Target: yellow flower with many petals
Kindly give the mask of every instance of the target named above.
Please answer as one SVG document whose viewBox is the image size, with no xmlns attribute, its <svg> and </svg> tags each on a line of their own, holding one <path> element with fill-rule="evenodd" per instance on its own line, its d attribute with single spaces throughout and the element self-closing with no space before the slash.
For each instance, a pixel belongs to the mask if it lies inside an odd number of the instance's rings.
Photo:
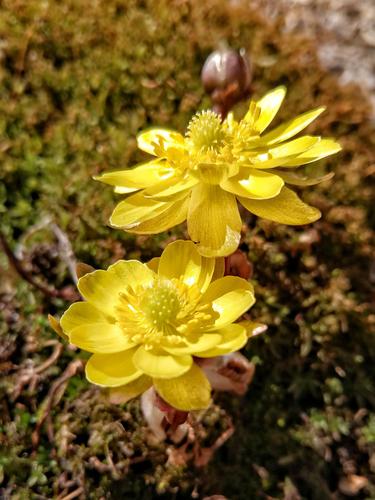
<svg viewBox="0 0 375 500">
<path fill-rule="evenodd" d="M 206 257 L 230 255 L 239 245 L 241 222 L 236 199 L 247 209 L 258 216 L 281 223 L 296 225 L 310 223 L 320 218 L 320 211 L 304 203 L 286 184 L 301 186 L 312 185 L 331 178 L 333 174 L 317 177 L 312 177 L 296 174 L 295 167 L 310 163 L 338 152 L 341 148 L 334 140 L 308 135 L 291 139 L 322 113 L 323 107 L 304 113 L 266 133 L 263 133 L 272 121 L 280 107 L 286 92 L 284 87 L 278 87 L 256 102 L 252 101 L 245 117 L 238 123 L 231 114 L 222 122 L 219 116 L 210 110 L 197 113 L 190 122 L 185 137 L 176 132 L 163 129 L 152 129 L 138 135 L 138 147 L 157 158 L 130 170 L 105 173 L 96 179 L 114 186 L 117 193 L 134 193 L 118 204 L 110 219 L 111 225 L 137 234 L 150 234 L 162 232 L 186 220 L 190 238 L 199 244 L 199 252 Z"/>
<path fill-rule="evenodd" d="M 93 354 L 86 364 L 86 375 L 88 380 L 97 385 L 115 388 L 124 387 L 125 392 L 133 396 L 138 395 L 152 385 L 167 402 L 180 410 L 192 410 L 207 407 L 210 401 L 210 385 L 203 372 L 195 362 L 193 356 L 207 358 L 233 352 L 244 346 L 250 333 L 259 325 L 248 322 L 233 324 L 255 302 L 252 285 L 241 277 L 223 276 L 224 260 L 202 257 L 193 242 L 187 241 L 177 241 L 168 245 L 160 258 L 154 259 L 147 265 L 134 260 L 116 262 L 106 270 L 97 270 L 79 278 L 78 289 L 86 301 L 72 304 L 61 319 L 61 327 L 71 343 Z"/>
</svg>

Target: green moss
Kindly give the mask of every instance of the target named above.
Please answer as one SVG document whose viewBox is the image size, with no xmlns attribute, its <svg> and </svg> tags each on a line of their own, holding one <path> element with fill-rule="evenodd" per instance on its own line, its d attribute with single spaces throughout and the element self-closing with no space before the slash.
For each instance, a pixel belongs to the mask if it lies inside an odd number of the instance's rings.
<svg viewBox="0 0 375 500">
<path fill-rule="evenodd" d="M 0 78 L 0 209 L 2 229 L 15 247 L 22 234 L 48 214 L 67 233 L 78 260 L 102 267 L 121 257 L 148 259 L 159 254 L 169 237 L 184 237 L 184 227 L 156 237 L 134 237 L 105 226 L 116 199 L 111 189 L 90 180 L 97 172 L 142 162 L 146 157 L 136 149 L 135 136 L 140 129 L 154 124 L 184 130 L 193 112 L 211 105 L 203 93 L 199 76 L 205 57 L 225 38 L 232 48 L 246 47 L 254 62 L 254 91 L 257 96 L 280 83 L 288 85 L 288 97 L 280 113 L 280 120 L 324 103 L 328 109 L 310 130 L 340 139 L 344 151 L 316 168 L 335 170 L 335 180 L 305 191 L 303 197 L 321 209 L 324 217 L 309 229 L 279 226 L 249 217 L 244 221 L 248 227 L 242 246 L 254 264 L 257 301 L 251 316 L 270 325 L 267 334 L 251 341 L 245 353 L 257 362 L 257 374 L 245 398 L 220 394 L 217 399 L 233 420 L 237 431 L 205 470 L 168 465 L 166 445 L 154 445 L 149 441 L 137 401 L 124 406 L 111 405 L 78 374 L 72 378 L 42 430 L 39 447 L 33 451 L 32 434 L 51 385 L 73 360 L 82 355 L 67 348 L 57 362 L 15 394 L 20 379 L 30 365 L 39 366 L 52 354 L 54 336 L 44 320 L 48 312 L 60 314 L 68 306 L 62 299 L 50 301 L 14 277 L 1 257 L 2 281 L 0 288 L 0 366 L 5 374 L 0 383 L 0 449 L 0 495 L 10 499 L 49 498 L 66 495 L 82 486 L 81 498 L 175 498 L 221 494 L 233 499 L 283 497 L 285 491 L 297 490 L 302 498 L 327 499 L 338 493 L 339 481 L 354 464 L 354 473 L 368 477 L 367 496 L 372 497 L 375 488 L 373 439 L 375 392 L 373 317 L 370 312 L 370 268 L 374 219 L 369 209 L 374 192 L 370 180 L 373 144 L 368 103 L 356 87 L 339 87 L 334 76 L 321 70 L 313 44 L 302 37 L 289 36 L 248 8 L 222 0 L 183 2 L 130 0 L 49 2 L 4 1 L 0 14 L 1 61 Z M 60 286 L 72 282 L 68 272 L 55 256 L 51 234 L 39 231 L 27 244 L 28 263 L 42 278 Z M 204 446 L 211 445 L 224 426 L 224 413 L 212 408 L 205 418 Z M 247 106 L 241 103 L 234 112 L 242 114 Z"/>
</svg>

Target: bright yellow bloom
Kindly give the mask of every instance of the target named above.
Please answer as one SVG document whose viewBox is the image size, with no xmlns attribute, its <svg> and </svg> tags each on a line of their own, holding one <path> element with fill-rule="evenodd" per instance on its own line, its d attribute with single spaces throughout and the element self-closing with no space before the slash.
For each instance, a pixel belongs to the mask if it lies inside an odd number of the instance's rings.
<svg viewBox="0 0 375 500">
<path fill-rule="evenodd" d="M 296 225 L 313 222 L 320 217 L 320 211 L 307 205 L 291 190 L 285 184 L 302 186 L 315 184 L 331 178 L 333 174 L 317 177 L 309 177 L 295 173 L 295 167 L 307 164 L 338 152 L 341 148 L 334 140 L 308 135 L 290 140 L 323 112 L 323 106 L 305 113 L 267 133 L 263 133 L 275 116 L 280 107 L 286 92 L 284 87 L 278 87 L 256 102 L 252 101 L 245 117 L 238 123 L 231 115 L 222 123 L 219 116 L 211 111 L 198 112 L 190 122 L 185 137 L 178 133 L 163 129 L 154 129 L 141 133 L 138 137 L 138 147 L 157 158 L 131 170 L 108 172 L 96 179 L 116 187 L 114 192 L 126 194 L 137 192 L 118 204 L 110 219 L 111 225 L 137 234 L 148 234 L 159 233 L 187 220 L 190 238 L 199 244 L 199 252 L 206 257 L 229 255 L 236 250 L 240 239 L 241 220 L 236 199 L 247 209 L 258 216 L 281 223 Z"/>
<path fill-rule="evenodd" d="M 223 259 L 203 258 L 191 241 L 177 241 L 167 246 L 160 258 L 154 259 L 147 265 L 134 260 L 116 262 L 106 270 L 97 270 L 79 279 L 78 289 L 86 301 L 72 304 L 61 319 L 61 326 L 71 343 L 93 354 L 86 365 L 86 376 L 89 381 L 100 386 L 113 387 L 127 386 L 124 391 L 133 396 L 142 392 L 153 384 L 162 397 L 174 407 L 184 410 L 196 409 L 208 406 L 210 399 L 210 385 L 203 372 L 193 361 L 193 356 L 205 358 L 233 352 L 244 346 L 250 333 L 259 325 L 246 322 L 239 324 L 233 324 L 255 302 L 252 284 L 238 277 L 223 276 Z"/>
</svg>

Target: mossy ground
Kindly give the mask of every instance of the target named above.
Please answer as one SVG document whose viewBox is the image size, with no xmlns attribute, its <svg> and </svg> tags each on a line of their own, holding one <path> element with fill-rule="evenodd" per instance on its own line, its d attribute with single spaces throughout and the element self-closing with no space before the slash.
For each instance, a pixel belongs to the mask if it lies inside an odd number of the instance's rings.
<svg viewBox="0 0 375 500">
<path fill-rule="evenodd" d="M 88 385 L 79 370 L 61 389 L 41 431 L 39 445 L 33 447 L 33 433 L 44 410 L 50 387 L 81 354 L 65 349 L 56 362 L 34 376 L 37 368 L 59 349 L 45 318 L 48 312 L 61 314 L 68 302 L 47 298 L 16 277 L 1 254 L 0 314 L 1 418 L 0 486 L 2 498 L 23 499 L 63 498 L 74 491 L 77 498 L 175 498 L 221 494 L 235 500 L 262 498 L 315 499 L 344 498 L 353 486 L 353 474 L 367 479 L 367 486 L 356 493 L 356 498 L 375 498 L 375 344 L 370 292 L 375 278 L 370 264 L 374 225 L 372 173 L 374 138 L 369 120 L 369 104 L 356 86 L 340 88 L 334 76 L 321 70 L 313 43 L 299 36 L 283 34 L 280 24 L 270 24 L 256 12 L 235 2 L 209 0 L 205 2 L 120 0 L 103 1 L 69 0 L 62 2 L 4 0 L 0 14 L 0 160 L 0 196 L 1 228 L 14 248 L 28 229 L 49 215 L 68 236 L 77 259 L 102 268 L 122 257 L 147 259 L 158 254 L 170 238 L 184 235 L 184 227 L 156 237 L 135 237 L 107 228 L 106 222 L 116 200 L 111 190 L 90 180 L 100 171 L 131 165 L 146 158 L 136 150 L 135 134 L 151 124 L 183 130 L 193 112 L 211 106 L 201 87 L 199 75 L 206 56 L 224 39 L 233 48 L 245 47 L 254 62 L 254 92 L 256 96 L 281 83 L 289 86 L 280 120 L 323 103 L 328 108 L 311 131 L 339 138 L 344 152 L 314 168 L 335 170 L 335 179 L 305 191 L 303 197 L 322 210 L 323 218 L 312 227 L 290 228 L 247 217 L 242 247 L 253 261 L 257 301 L 251 315 L 270 326 L 267 334 L 250 342 L 245 354 L 259 366 L 246 398 L 220 394 L 215 400 L 232 418 L 237 430 L 206 469 L 167 465 L 169 445 L 151 443 L 136 401 L 124 406 L 109 405 L 104 395 Z M 25 262 L 33 272 L 59 288 L 72 282 L 51 235 L 44 229 L 28 238 Z M 214 406 L 205 417 L 206 435 L 201 439 L 211 443 L 223 425 L 224 413 Z"/>
</svg>

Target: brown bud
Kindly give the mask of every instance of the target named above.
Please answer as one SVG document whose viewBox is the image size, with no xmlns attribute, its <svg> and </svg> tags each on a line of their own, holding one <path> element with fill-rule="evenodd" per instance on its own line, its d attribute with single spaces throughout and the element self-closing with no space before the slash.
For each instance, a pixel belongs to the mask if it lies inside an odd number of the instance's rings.
<svg viewBox="0 0 375 500">
<path fill-rule="evenodd" d="M 238 276 L 245 279 L 249 279 L 253 273 L 253 267 L 251 263 L 244 252 L 238 249 L 234 253 L 225 258 L 225 275 Z"/>
<path fill-rule="evenodd" d="M 220 112 L 223 108 L 226 114 L 232 106 L 249 95 L 252 74 L 249 60 L 243 48 L 238 52 L 228 48 L 215 51 L 209 55 L 202 69 L 201 77 L 203 85 L 206 91 L 211 97 L 214 105 L 214 109 Z"/>
</svg>

